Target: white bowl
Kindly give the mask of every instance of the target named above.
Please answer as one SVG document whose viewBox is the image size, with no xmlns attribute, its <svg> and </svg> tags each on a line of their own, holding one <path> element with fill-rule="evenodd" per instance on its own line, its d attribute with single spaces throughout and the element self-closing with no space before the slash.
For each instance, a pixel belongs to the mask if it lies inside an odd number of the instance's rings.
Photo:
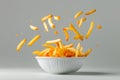
<svg viewBox="0 0 120 80">
<path fill-rule="evenodd" d="M 74 72 L 80 69 L 82 65 L 85 58 L 86 57 L 81 57 L 75 58 L 77 57 L 73 57 L 65 58 L 67 57 L 62 58 L 54 57 L 36 57 L 36 59 L 41 68 L 45 71 L 49 73 L 54 73 L 58 74 L 63 73 L 67 73 Z"/>
</svg>

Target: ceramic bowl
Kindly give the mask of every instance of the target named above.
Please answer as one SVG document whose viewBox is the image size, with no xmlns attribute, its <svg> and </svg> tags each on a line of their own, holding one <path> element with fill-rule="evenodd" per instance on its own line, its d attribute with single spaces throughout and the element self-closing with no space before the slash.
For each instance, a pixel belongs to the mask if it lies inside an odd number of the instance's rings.
<svg viewBox="0 0 120 80">
<path fill-rule="evenodd" d="M 36 57 L 36 59 L 39 65 L 45 72 L 58 74 L 65 73 L 69 73 L 74 72 L 79 70 L 83 64 L 83 62 L 85 58 L 86 57 L 70 57 L 66 58 L 66 57 L 61 58 L 57 57 Z"/>
</svg>

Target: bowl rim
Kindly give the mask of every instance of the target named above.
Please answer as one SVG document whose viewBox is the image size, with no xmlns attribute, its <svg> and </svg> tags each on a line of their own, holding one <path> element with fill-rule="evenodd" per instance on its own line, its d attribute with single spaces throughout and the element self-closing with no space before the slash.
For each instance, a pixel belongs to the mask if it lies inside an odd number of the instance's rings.
<svg viewBox="0 0 120 80">
<path fill-rule="evenodd" d="M 85 59 L 87 57 L 41 57 L 37 56 L 34 58 L 39 59 Z"/>
</svg>

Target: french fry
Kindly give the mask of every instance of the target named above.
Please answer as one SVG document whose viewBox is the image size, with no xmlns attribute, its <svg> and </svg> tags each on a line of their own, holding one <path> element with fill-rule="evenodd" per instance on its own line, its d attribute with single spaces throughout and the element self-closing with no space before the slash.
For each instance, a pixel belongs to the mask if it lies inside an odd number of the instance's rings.
<svg viewBox="0 0 120 80">
<path fill-rule="evenodd" d="M 63 46 L 66 48 L 70 48 L 74 46 L 75 45 L 71 43 L 71 44 Z"/>
<path fill-rule="evenodd" d="M 60 20 L 60 16 L 54 16 L 52 17 L 56 20 Z"/>
<path fill-rule="evenodd" d="M 69 50 L 67 50 L 64 55 L 66 56 L 64 57 L 74 57 L 75 55 L 75 53 Z"/>
<path fill-rule="evenodd" d="M 75 57 L 78 57 L 80 53 L 79 51 L 81 46 L 80 47 L 80 43 L 79 42 L 76 48 Z"/>
<path fill-rule="evenodd" d="M 63 46 L 63 45 L 61 41 L 59 43 L 58 41 L 59 48 L 61 48 L 62 50 Z"/>
<path fill-rule="evenodd" d="M 47 22 L 43 22 L 43 26 L 44 26 L 46 32 L 49 32 L 48 27 L 46 23 Z"/>
<path fill-rule="evenodd" d="M 50 14 L 46 16 L 41 19 L 42 22 L 46 21 L 48 19 L 54 17 L 52 16 L 54 15 Z"/>
<path fill-rule="evenodd" d="M 46 41 L 46 44 L 55 44 L 61 41 L 61 39 L 58 39 L 54 40 Z"/>
<path fill-rule="evenodd" d="M 46 49 L 42 52 L 40 53 L 43 53 L 43 56 L 49 56 L 49 52 L 52 50 L 49 48 Z"/>
<path fill-rule="evenodd" d="M 46 44 L 41 45 L 47 48 L 49 48 L 54 49 L 55 47 L 49 44 L 48 44 L 44 43 Z"/>
<path fill-rule="evenodd" d="M 64 48 L 57 48 L 59 49 L 58 52 L 59 50 L 59 54 L 61 57 L 65 57 L 64 52 L 65 54 L 66 48 L 62 47 Z"/>
<path fill-rule="evenodd" d="M 86 32 L 85 38 L 88 39 L 94 27 L 94 23 L 93 20 L 90 24 L 90 26 L 87 33 Z"/>
<path fill-rule="evenodd" d="M 36 30 L 40 29 L 36 26 L 31 25 L 29 26 L 31 30 Z"/>
<path fill-rule="evenodd" d="M 42 55 L 41 51 L 37 50 L 33 51 L 32 54 L 34 54 L 38 56 L 42 56 L 43 54 Z"/>
<path fill-rule="evenodd" d="M 86 17 L 84 17 L 80 18 L 79 20 L 77 20 L 76 24 L 80 24 L 80 21 L 85 22 L 86 21 Z"/>
<path fill-rule="evenodd" d="M 99 25 L 97 25 L 97 29 L 100 29 L 98 30 L 102 29 L 102 27 L 99 23 Z"/>
<path fill-rule="evenodd" d="M 40 35 L 36 35 L 30 42 L 29 40 L 28 46 L 32 46 L 41 36 Z"/>
<path fill-rule="evenodd" d="M 53 50 L 49 51 L 48 55 L 50 56 L 48 57 L 54 57 L 53 54 Z"/>
<path fill-rule="evenodd" d="M 71 30 L 77 35 L 73 38 L 75 39 L 79 39 L 83 41 L 84 36 L 80 34 L 77 30 L 73 25 L 74 24 L 70 23 L 69 28 L 69 30 Z"/>
<path fill-rule="evenodd" d="M 74 16 L 74 19 L 78 18 L 79 16 L 83 14 L 83 11 L 81 11 L 77 12 Z"/>
<path fill-rule="evenodd" d="M 83 22 L 87 21 L 86 20 L 86 18 L 84 17 L 80 19 L 80 21 L 79 19 L 77 23 L 79 28 L 82 26 Z"/>
<path fill-rule="evenodd" d="M 80 57 L 84 57 L 85 55 L 85 53 L 83 53 L 83 47 L 81 45 L 80 50 L 79 58 Z"/>
<path fill-rule="evenodd" d="M 66 38 L 65 38 L 67 42 L 69 39 L 69 35 L 66 29 L 64 28 L 63 27 L 63 31 L 64 33 Z"/>
<path fill-rule="evenodd" d="M 55 48 L 55 50 L 53 52 L 53 56 L 56 56 L 57 52 L 57 48 Z"/>
<path fill-rule="evenodd" d="M 52 21 L 52 18 L 48 18 L 48 22 L 50 26 L 50 27 L 54 29 L 55 27 L 55 26 Z"/>
<path fill-rule="evenodd" d="M 91 47 L 90 49 L 88 49 L 85 53 L 86 58 L 92 51 Z"/>
<path fill-rule="evenodd" d="M 16 49 L 18 52 L 19 52 L 23 45 L 26 43 L 27 39 L 25 37 L 18 45 Z"/>
<path fill-rule="evenodd" d="M 85 13 L 85 15 L 89 15 L 95 13 L 96 11 L 96 9 L 92 9 L 94 10 L 91 10 Z"/>
</svg>

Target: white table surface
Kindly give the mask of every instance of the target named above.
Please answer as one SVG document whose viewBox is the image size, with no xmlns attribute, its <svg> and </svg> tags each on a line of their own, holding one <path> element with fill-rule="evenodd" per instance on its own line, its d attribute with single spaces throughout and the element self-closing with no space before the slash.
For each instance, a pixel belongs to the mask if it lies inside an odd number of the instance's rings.
<svg viewBox="0 0 120 80">
<path fill-rule="evenodd" d="M 79 72 L 68 74 L 51 74 L 43 72 L 42 70 L 37 68 L 38 69 L 33 68 L 35 69 L 31 68 L 32 69 L 28 68 L 29 69 L 25 68 L 8 68 L 10 69 L 6 68 L 1 68 L 0 71 L 0 80 L 120 80 L 120 70 L 118 69 L 83 69 L 83 68 L 78 71 Z"/>
</svg>

